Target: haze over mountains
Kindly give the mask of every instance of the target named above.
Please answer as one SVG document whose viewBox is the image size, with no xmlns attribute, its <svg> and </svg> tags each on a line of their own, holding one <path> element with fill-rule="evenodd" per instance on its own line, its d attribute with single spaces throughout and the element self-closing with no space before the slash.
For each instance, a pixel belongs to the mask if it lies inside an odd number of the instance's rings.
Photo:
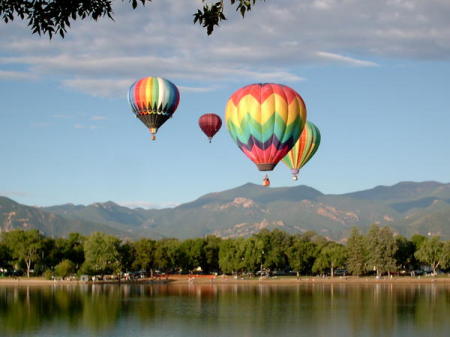
<svg viewBox="0 0 450 337">
<path fill-rule="evenodd" d="M 310 187 L 302 185 L 293 187 L 267 188 L 250 183 L 230 190 L 207 194 L 194 201 L 171 208 L 146 210 L 141 208 L 133 209 L 121 206 L 113 202 L 95 203 L 87 206 L 68 204 L 43 208 L 21 205 L 5 197 L 0 197 L 0 230 L 5 231 L 17 228 L 36 228 L 49 236 L 61 236 L 73 232 L 88 234 L 95 231 L 102 231 L 125 238 L 150 237 L 154 238 L 171 237 L 183 238 L 196 237 L 213 234 L 223 237 L 248 236 L 264 228 L 273 229 L 278 228 L 291 233 L 298 233 L 313 230 L 331 239 L 340 240 L 346 237 L 352 227 L 358 227 L 364 230 L 374 223 L 389 226 L 401 234 L 408 236 L 416 233 L 438 235 L 445 239 L 450 239 L 450 184 L 434 182 L 402 182 L 392 186 L 379 186 L 368 190 L 338 195 L 324 194 Z"/>
</svg>

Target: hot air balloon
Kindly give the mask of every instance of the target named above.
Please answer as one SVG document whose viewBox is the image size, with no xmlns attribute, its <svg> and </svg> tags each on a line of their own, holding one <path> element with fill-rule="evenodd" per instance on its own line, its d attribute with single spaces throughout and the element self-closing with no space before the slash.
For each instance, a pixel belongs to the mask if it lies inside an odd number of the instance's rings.
<svg viewBox="0 0 450 337">
<path fill-rule="evenodd" d="M 222 122 L 221 118 L 217 115 L 212 113 L 207 113 L 209 114 L 205 114 L 200 117 L 198 122 L 201 129 L 205 134 L 208 138 L 210 143 L 212 138 L 219 130 L 221 128 Z"/>
<path fill-rule="evenodd" d="M 180 97 L 177 87 L 171 82 L 165 79 L 158 77 L 146 77 L 137 81 L 129 88 L 128 95 L 128 99 L 134 113 L 149 130 L 152 135 L 152 140 L 156 139 L 155 135 L 160 127 L 170 118 L 177 108 Z"/>
<path fill-rule="evenodd" d="M 297 181 L 299 171 L 313 156 L 316 152 L 320 144 L 321 137 L 320 132 L 316 125 L 308 121 L 307 121 L 303 130 L 298 140 L 294 146 L 282 160 L 291 170 L 293 176 L 292 179 Z"/>
<path fill-rule="evenodd" d="M 244 87 L 233 93 L 227 103 L 226 110 L 226 124 L 232 138 L 248 158 L 252 160 L 260 171 L 272 171 L 277 164 L 289 151 L 294 145 L 298 139 L 306 121 L 306 109 L 303 99 L 296 91 L 284 85 L 269 83 L 263 84 L 252 84 Z"/>
</svg>

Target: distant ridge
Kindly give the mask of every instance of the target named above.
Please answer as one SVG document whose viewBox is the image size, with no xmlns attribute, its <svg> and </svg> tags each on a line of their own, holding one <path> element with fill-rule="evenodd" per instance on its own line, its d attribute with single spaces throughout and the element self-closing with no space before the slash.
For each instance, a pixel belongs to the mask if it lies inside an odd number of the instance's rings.
<svg viewBox="0 0 450 337">
<path fill-rule="evenodd" d="M 425 182 L 401 182 L 392 186 L 378 186 L 371 189 L 338 195 L 324 194 L 313 188 L 303 185 L 291 187 L 267 188 L 249 183 L 225 191 L 206 194 L 191 202 L 185 203 L 173 208 L 157 209 L 131 209 L 112 202 L 94 203 L 86 206 L 82 205 L 67 204 L 42 208 L 21 205 L 8 198 L 0 197 L 0 229 L 4 231 L 16 228 L 36 228 L 48 235 L 59 236 L 75 231 L 86 234 L 96 231 L 102 231 L 126 238 L 151 237 L 155 238 L 168 237 L 186 238 L 214 234 L 224 237 L 247 236 L 257 232 L 263 228 L 273 229 L 277 228 L 293 233 L 301 233 L 309 230 L 313 230 L 331 239 L 340 240 L 346 237 L 353 226 L 366 230 L 371 223 L 390 226 L 398 233 L 408 236 L 417 233 L 429 235 L 439 235 L 445 239 L 450 239 L 450 185 L 433 181 Z"/>
</svg>

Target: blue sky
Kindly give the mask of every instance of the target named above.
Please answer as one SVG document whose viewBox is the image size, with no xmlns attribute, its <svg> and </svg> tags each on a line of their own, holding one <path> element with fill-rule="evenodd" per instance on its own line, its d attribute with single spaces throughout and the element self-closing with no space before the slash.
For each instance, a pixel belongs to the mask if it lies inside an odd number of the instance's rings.
<svg viewBox="0 0 450 337">
<path fill-rule="evenodd" d="M 52 205 L 70 202 L 83 204 L 110 200 L 130 206 L 164 207 L 192 200 L 206 193 L 228 189 L 249 182 L 260 183 L 263 176 L 235 145 L 224 127 L 210 145 L 197 126 L 198 116 L 211 111 L 223 116 L 226 101 L 233 92 L 244 85 L 257 82 L 275 82 L 289 85 L 301 94 L 307 104 L 308 116 L 322 131 L 322 144 L 316 155 L 303 170 L 297 184 L 306 184 L 326 193 L 342 193 L 405 181 L 450 181 L 450 123 L 448 98 L 450 90 L 450 3 L 446 0 L 306 0 L 302 1 L 274 0 L 258 3 L 244 20 L 230 11 L 228 20 L 209 37 L 199 26 L 192 24 L 192 15 L 201 2 L 194 0 L 168 0 L 152 3 L 133 12 L 127 2 L 115 2 L 115 21 L 76 22 L 65 39 L 33 36 L 22 23 L 3 24 L 0 45 L 0 194 L 30 205 Z M 173 117 L 159 130 L 157 142 L 152 142 L 145 128 L 132 114 L 125 93 L 133 81 L 145 76 L 160 76 L 168 78 L 180 88 L 181 102 Z M 288 169 L 281 162 L 270 175 L 273 186 L 293 186 Z"/>
</svg>

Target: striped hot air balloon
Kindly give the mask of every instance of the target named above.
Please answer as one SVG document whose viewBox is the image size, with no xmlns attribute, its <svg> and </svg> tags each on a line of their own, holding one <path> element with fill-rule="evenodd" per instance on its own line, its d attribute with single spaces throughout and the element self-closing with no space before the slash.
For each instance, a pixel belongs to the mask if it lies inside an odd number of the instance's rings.
<svg viewBox="0 0 450 337">
<path fill-rule="evenodd" d="M 263 84 L 254 84 L 243 87 L 231 95 L 226 107 L 226 123 L 231 137 L 248 158 L 254 162 L 260 171 L 272 171 L 277 164 L 289 151 L 294 145 L 298 139 L 306 121 L 306 109 L 303 99 L 296 91 L 284 85 L 269 83 Z"/>
<path fill-rule="evenodd" d="M 134 113 L 149 130 L 152 135 L 152 139 L 155 140 L 158 129 L 162 125 L 170 118 L 177 108 L 180 98 L 179 92 L 176 86 L 171 82 L 165 79 L 158 77 L 145 77 L 132 84 L 128 92 L 128 99 Z"/>
<path fill-rule="evenodd" d="M 316 125 L 308 121 L 307 121 L 303 130 L 298 140 L 294 146 L 282 160 L 291 170 L 293 176 L 293 180 L 297 180 L 299 171 L 307 162 L 311 159 L 318 149 L 320 144 L 321 138 L 320 132 Z"/>
</svg>

